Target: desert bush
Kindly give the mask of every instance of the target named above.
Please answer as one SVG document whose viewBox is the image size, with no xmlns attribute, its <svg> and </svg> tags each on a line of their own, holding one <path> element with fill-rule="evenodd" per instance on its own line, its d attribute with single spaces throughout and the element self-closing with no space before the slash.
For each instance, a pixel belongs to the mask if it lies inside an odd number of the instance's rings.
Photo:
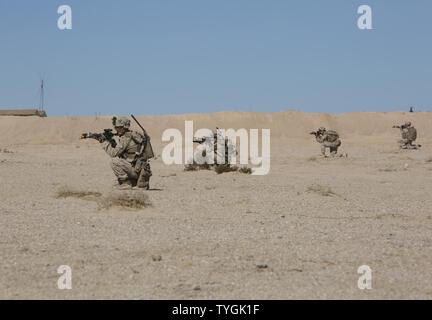
<svg viewBox="0 0 432 320">
<path fill-rule="evenodd" d="M 58 190 L 56 194 L 56 198 L 71 198 L 69 197 L 76 198 L 84 199 L 93 198 L 97 198 L 102 196 L 102 194 L 98 192 L 91 191 L 85 190 L 75 190 L 67 186 L 63 186 Z"/>
<path fill-rule="evenodd" d="M 380 172 L 396 172 L 397 170 L 397 169 L 391 166 L 387 166 L 387 167 L 379 169 Z"/>
<path fill-rule="evenodd" d="M 217 174 L 221 174 L 227 172 L 233 172 L 238 170 L 238 167 L 236 166 L 230 166 L 229 164 L 225 164 L 223 165 L 219 165 L 215 166 L 215 171 Z"/>
<path fill-rule="evenodd" d="M 144 192 L 140 191 L 130 191 L 126 192 L 122 191 L 123 192 L 114 192 L 103 198 L 99 201 L 99 205 L 101 209 L 108 209 L 112 207 L 117 207 L 131 209 L 142 209 L 151 206 L 151 203 L 148 196 Z"/>
<path fill-rule="evenodd" d="M 141 209 L 152 205 L 148 196 L 143 191 L 137 190 L 125 191 L 121 191 L 113 192 L 103 197 L 101 193 L 97 192 L 90 191 L 84 190 L 74 190 L 67 186 L 63 186 L 57 191 L 56 196 L 57 199 L 64 198 L 75 198 L 85 200 L 94 201 L 98 203 L 100 209 L 108 209 L 112 207 L 117 207 L 131 209 Z"/>
<path fill-rule="evenodd" d="M 252 169 L 244 166 L 238 169 L 240 170 L 237 170 L 241 173 L 248 174 L 252 174 Z"/>
<path fill-rule="evenodd" d="M 184 170 L 185 171 L 190 171 L 207 170 L 211 170 L 211 166 L 208 164 L 199 164 L 193 163 L 195 164 L 191 164 L 185 165 Z"/>
<path fill-rule="evenodd" d="M 311 192 L 319 195 L 328 197 L 329 196 L 333 196 L 337 194 L 335 193 L 334 193 L 330 187 L 324 186 L 318 184 L 314 184 L 310 186 L 309 186 L 306 191 L 310 193 L 312 193 Z"/>
<path fill-rule="evenodd" d="M 198 169 L 196 165 L 192 164 L 187 164 L 189 165 L 185 165 L 184 170 L 185 171 L 197 171 Z"/>
</svg>

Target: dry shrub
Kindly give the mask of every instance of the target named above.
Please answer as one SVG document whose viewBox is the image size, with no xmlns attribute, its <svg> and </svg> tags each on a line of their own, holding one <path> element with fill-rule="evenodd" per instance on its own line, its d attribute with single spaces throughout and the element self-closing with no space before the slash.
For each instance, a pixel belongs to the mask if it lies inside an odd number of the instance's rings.
<svg viewBox="0 0 432 320">
<path fill-rule="evenodd" d="M 98 202 L 101 209 L 108 209 L 112 207 L 117 207 L 131 209 L 142 209 L 151 206 L 151 203 L 149 199 L 148 195 L 147 195 L 141 191 L 130 191 L 126 192 L 123 191 L 119 192 L 114 192 L 109 194 Z"/>
<path fill-rule="evenodd" d="M 309 186 L 306 191 L 310 193 L 311 192 L 322 196 L 326 196 L 327 197 L 336 195 L 336 193 L 334 193 L 330 187 L 324 186 L 318 184 L 314 184 L 314 185 Z"/>
<path fill-rule="evenodd" d="M 243 167 L 239 168 L 238 166 L 228 164 L 216 165 L 203 164 L 199 164 L 193 163 L 195 164 L 189 164 L 184 167 L 184 171 L 191 171 L 208 170 L 212 170 L 214 167 L 214 171 L 218 174 L 220 174 L 228 172 L 234 172 L 238 171 L 238 172 L 246 174 L 250 174 L 252 173 L 252 169 L 247 167 Z"/>
<path fill-rule="evenodd" d="M 248 174 L 252 174 L 252 169 L 244 166 L 242 167 L 238 170 L 240 173 Z"/>
<path fill-rule="evenodd" d="M 388 167 L 379 169 L 380 172 L 396 172 L 397 170 L 397 169 L 391 166 L 386 166 Z"/>
<path fill-rule="evenodd" d="M 74 190 L 67 186 L 63 186 L 57 191 L 56 198 L 68 198 L 73 197 L 71 198 L 88 199 L 92 199 L 97 198 L 102 196 L 102 194 L 98 192 L 89 191 L 83 190 Z"/>
<path fill-rule="evenodd" d="M 211 170 L 211 166 L 208 164 L 197 164 L 193 163 L 195 164 L 189 164 L 185 166 L 184 171 L 190 171 L 207 170 Z"/>
<path fill-rule="evenodd" d="M 185 171 L 197 171 L 198 169 L 198 167 L 197 166 L 193 164 L 188 164 L 190 165 L 185 165 L 184 170 Z"/>
<path fill-rule="evenodd" d="M 425 161 L 427 163 L 432 163 L 432 157 L 428 157 Z"/>
<path fill-rule="evenodd" d="M 228 164 L 224 164 L 226 165 L 219 165 L 215 166 L 215 171 L 217 174 L 221 174 L 227 172 L 233 172 L 238 170 L 238 167 L 236 166 L 231 166 Z"/>
<path fill-rule="evenodd" d="M 151 203 L 148 196 L 144 192 L 139 190 L 121 191 L 113 192 L 103 197 L 101 193 L 91 191 L 75 190 L 63 185 L 57 192 L 56 197 L 57 199 L 64 198 L 75 198 L 79 199 L 84 200 L 94 201 L 98 203 L 100 209 L 108 209 L 112 207 L 117 207 L 129 209 L 140 209 L 151 206 Z"/>
<path fill-rule="evenodd" d="M 312 156 L 308 158 L 307 161 L 314 162 L 312 161 L 317 161 L 317 157 L 316 156 Z"/>
</svg>

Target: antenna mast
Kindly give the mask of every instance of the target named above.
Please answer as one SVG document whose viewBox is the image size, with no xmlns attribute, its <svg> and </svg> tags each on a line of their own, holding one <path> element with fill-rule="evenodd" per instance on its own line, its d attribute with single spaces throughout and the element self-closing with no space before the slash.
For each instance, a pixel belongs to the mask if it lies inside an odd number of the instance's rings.
<svg viewBox="0 0 432 320">
<path fill-rule="evenodd" d="M 40 94 L 40 105 L 39 107 L 40 111 L 44 111 L 44 80 L 42 79 L 41 78 Z"/>
</svg>

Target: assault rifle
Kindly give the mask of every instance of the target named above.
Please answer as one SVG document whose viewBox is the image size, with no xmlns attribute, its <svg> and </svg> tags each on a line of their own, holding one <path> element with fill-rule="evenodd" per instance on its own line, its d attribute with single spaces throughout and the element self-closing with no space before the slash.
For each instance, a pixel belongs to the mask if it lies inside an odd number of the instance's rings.
<svg viewBox="0 0 432 320">
<path fill-rule="evenodd" d="M 213 142 L 216 143 L 218 139 L 226 138 L 224 139 L 227 140 L 227 137 L 223 135 L 219 135 L 219 129 L 220 128 L 216 127 L 216 131 L 211 135 L 199 137 L 193 137 L 193 143 L 197 143 L 202 144 L 210 140 L 211 142 L 213 138 Z"/>
<path fill-rule="evenodd" d="M 199 138 L 195 137 L 193 139 L 193 143 L 203 144 L 208 138 L 209 137 L 203 137 Z"/>
<path fill-rule="evenodd" d="M 100 142 L 101 143 L 105 141 L 109 141 L 114 148 L 116 145 L 116 143 L 113 137 L 118 135 L 114 133 L 113 134 L 112 129 L 104 129 L 104 132 L 102 133 L 94 133 L 88 132 L 90 133 L 84 133 L 81 135 L 81 139 L 94 139 Z"/>
<path fill-rule="evenodd" d="M 323 131 L 317 130 L 319 131 L 313 131 L 308 134 L 313 135 L 316 137 L 319 136 L 323 134 Z"/>
</svg>

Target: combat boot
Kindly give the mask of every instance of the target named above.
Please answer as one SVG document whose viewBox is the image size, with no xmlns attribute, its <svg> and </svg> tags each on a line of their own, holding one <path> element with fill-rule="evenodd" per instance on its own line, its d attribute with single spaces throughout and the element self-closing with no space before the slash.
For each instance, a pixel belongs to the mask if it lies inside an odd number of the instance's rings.
<svg viewBox="0 0 432 320">
<path fill-rule="evenodd" d="M 115 189 L 120 190 L 127 190 L 131 189 L 137 185 L 137 181 L 135 179 L 123 178 L 118 178 L 118 184 L 114 186 Z"/>
<path fill-rule="evenodd" d="M 133 187 L 131 182 L 129 181 L 125 181 L 127 182 L 123 182 L 123 183 L 116 186 L 114 188 L 118 190 L 131 190 L 132 188 Z"/>
<path fill-rule="evenodd" d="M 150 176 L 143 171 L 145 170 L 142 170 L 137 182 L 136 186 L 139 188 L 142 188 L 146 190 L 149 190 L 149 184 Z"/>
<path fill-rule="evenodd" d="M 149 179 L 146 180 L 138 182 L 137 187 L 140 188 L 147 190 L 151 189 L 150 188 L 149 183 Z"/>
</svg>

